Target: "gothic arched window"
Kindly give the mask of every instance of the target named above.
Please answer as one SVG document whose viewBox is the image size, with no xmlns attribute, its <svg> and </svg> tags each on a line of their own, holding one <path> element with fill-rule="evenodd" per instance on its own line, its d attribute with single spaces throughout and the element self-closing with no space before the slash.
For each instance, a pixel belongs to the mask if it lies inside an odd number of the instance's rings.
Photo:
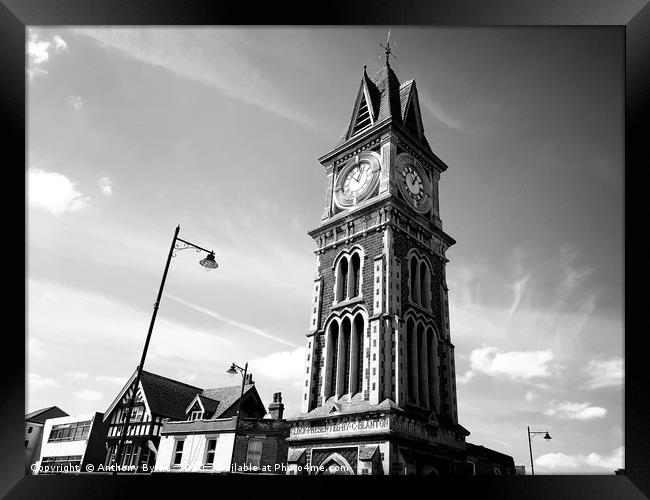
<svg viewBox="0 0 650 500">
<path fill-rule="evenodd" d="M 420 272 L 421 294 L 420 293 L 421 301 L 421 305 L 427 309 L 431 309 L 431 273 L 429 267 L 425 261 L 421 261 L 420 266 Z"/>
<path fill-rule="evenodd" d="M 347 256 L 342 256 L 339 261 L 337 269 L 337 273 L 336 282 L 337 283 L 336 298 L 337 301 L 341 301 L 346 300 L 347 296 L 348 286 L 348 274 L 349 269 Z"/>
</svg>

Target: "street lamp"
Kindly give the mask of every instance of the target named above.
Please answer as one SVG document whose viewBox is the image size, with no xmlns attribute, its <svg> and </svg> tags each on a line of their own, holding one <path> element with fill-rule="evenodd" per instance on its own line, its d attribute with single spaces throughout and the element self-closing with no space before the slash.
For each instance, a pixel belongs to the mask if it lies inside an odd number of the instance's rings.
<svg viewBox="0 0 650 500">
<path fill-rule="evenodd" d="M 241 407 L 244 391 L 247 373 L 248 364 L 247 361 L 244 368 L 239 366 L 234 363 L 232 363 L 230 368 L 226 371 L 231 377 L 239 373 L 242 375 L 242 381 L 240 397 L 238 403 L 237 413 L 236 415 L 234 436 L 233 443 L 233 447 L 231 456 L 230 471 L 231 474 L 233 470 L 233 466 L 235 451 L 238 428 L 240 416 Z"/>
<path fill-rule="evenodd" d="M 531 436 L 539 435 L 544 434 L 544 435 L 543 439 L 548 440 L 552 439 L 548 432 L 549 431 L 533 431 L 531 432 L 529 427 L 527 427 L 528 433 L 529 449 L 530 453 L 531 469 L 532 475 L 534 475 L 534 469 L 532 451 Z"/>
<path fill-rule="evenodd" d="M 180 225 L 178 225 L 175 230 L 174 236 L 172 241 L 163 274 L 157 297 L 153 307 L 153 311 L 147 335 L 140 362 L 137 368 L 133 391 L 130 398 L 117 451 L 115 457 L 115 465 L 121 463 L 125 440 L 130 422 L 133 407 L 138 389 L 149 344 L 156 318 L 171 260 L 179 251 L 192 248 L 199 252 L 204 252 L 208 254 L 206 258 L 202 259 L 199 263 L 207 270 L 216 269 L 218 265 L 215 259 L 214 251 L 208 250 L 190 242 L 182 239 L 178 236 L 180 229 Z M 117 466 L 112 474 L 117 474 Z"/>
</svg>

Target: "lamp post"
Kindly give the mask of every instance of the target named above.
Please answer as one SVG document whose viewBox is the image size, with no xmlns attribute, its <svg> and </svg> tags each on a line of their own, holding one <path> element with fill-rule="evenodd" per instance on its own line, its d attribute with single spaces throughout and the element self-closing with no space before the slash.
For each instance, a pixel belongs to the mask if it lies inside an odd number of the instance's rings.
<svg viewBox="0 0 650 500">
<path fill-rule="evenodd" d="M 153 311 L 149 327 L 140 362 L 137 367 L 133 390 L 130 399 L 123 425 L 122 431 L 115 458 L 113 474 L 117 474 L 117 464 L 121 463 L 124 446 L 133 407 L 137 393 L 150 340 L 157 315 L 171 260 L 179 251 L 192 248 L 199 252 L 205 252 L 209 255 L 199 262 L 207 270 L 216 269 L 218 265 L 215 259 L 214 251 L 208 250 L 190 242 L 182 239 L 178 236 L 180 229 L 180 225 L 178 225 L 175 230 L 165 266 L 157 297 L 153 307 Z"/>
<path fill-rule="evenodd" d="M 527 427 L 528 434 L 529 448 L 530 453 L 531 469 L 532 475 L 534 475 L 534 469 L 532 451 L 531 436 L 545 434 L 543 438 L 543 439 L 548 440 L 552 439 L 548 432 L 549 431 L 530 431 L 530 427 Z"/>
<path fill-rule="evenodd" d="M 230 368 L 225 372 L 232 376 L 238 373 L 242 374 L 242 380 L 240 396 L 238 403 L 237 413 L 236 415 L 234 436 L 233 443 L 233 447 L 231 456 L 230 469 L 231 475 L 233 471 L 233 465 L 235 453 L 236 441 L 240 416 L 241 407 L 244 391 L 247 373 L 248 364 L 247 361 L 244 368 L 239 366 L 234 363 L 232 363 Z"/>
</svg>

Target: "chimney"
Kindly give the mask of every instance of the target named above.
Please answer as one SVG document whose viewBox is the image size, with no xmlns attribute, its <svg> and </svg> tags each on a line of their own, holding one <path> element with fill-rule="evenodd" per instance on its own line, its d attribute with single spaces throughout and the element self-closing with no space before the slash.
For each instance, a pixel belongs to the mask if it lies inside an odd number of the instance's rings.
<svg viewBox="0 0 650 500">
<path fill-rule="evenodd" d="M 281 392 L 277 392 L 273 394 L 273 402 L 269 404 L 268 412 L 273 419 L 280 420 L 283 418 L 284 404 L 282 403 L 282 399 Z"/>
<path fill-rule="evenodd" d="M 248 373 L 245 378 L 245 385 L 249 385 L 254 384 L 251 373 Z"/>
</svg>

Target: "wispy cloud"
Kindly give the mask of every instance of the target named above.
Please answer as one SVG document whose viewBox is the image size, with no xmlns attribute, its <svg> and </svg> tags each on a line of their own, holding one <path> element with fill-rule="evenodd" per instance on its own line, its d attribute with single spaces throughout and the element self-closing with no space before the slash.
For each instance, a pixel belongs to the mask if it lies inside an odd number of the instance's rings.
<svg viewBox="0 0 650 500">
<path fill-rule="evenodd" d="M 466 131 L 465 127 L 459 118 L 453 116 L 445 110 L 443 108 L 441 104 L 435 101 L 425 92 L 419 91 L 420 103 L 425 110 L 432 115 L 432 117 L 450 128 L 457 130 Z"/>
<path fill-rule="evenodd" d="M 591 360 L 583 369 L 583 371 L 589 378 L 583 386 L 588 389 L 597 389 L 606 387 L 617 386 L 623 383 L 623 379 L 624 375 L 622 358 L 616 358 L 607 360 Z"/>
<path fill-rule="evenodd" d="M 84 102 L 82 97 L 78 95 L 69 95 L 67 99 L 67 102 L 77 111 L 81 110 L 84 105 Z"/>
<path fill-rule="evenodd" d="M 75 30 L 77 33 L 92 38 L 105 48 L 116 50 L 126 56 L 153 66 L 161 67 L 178 75 L 207 85 L 234 99 L 253 105 L 282 117 L 303 125 L 312 126 L 312 122 L 300 111 L 296 109 L 281 87 L 249 60 L 248 49 L 241 46 L 241 42 L 224 30 L 210 31 L 210 37 L 205 36 L 201 33 L 163 29 L 89 28 Z"/>
<path fill-rule="evenodd" d="M 508 376 L 512 379 L 529 379 L 537 377 L 548 377 L 552 375 L 549 369 L 548 363 L 553 359 L 553 352 L 550 350 L 536 351 L 523 351 L 501 352 L 495 347 L 484 347 L 473 350 L 470 357 L 471 363 L 471 367 L 474 372 L 480 372 L 491 376 L 502 375 Z"/>
<path fill-rule="evenodd" d="M 28 388 L 53 388 L 60 387 L 60 384 L 55 379 L 48 377 L 44 377 L 40 375 L 35 373 L 31 373 L 28 377 Z"/>
<path fill-rule="evenodd" d="M 228 318 L 216 312 L 203 307 L 184 300 L 168 293 L 166 296 L 173 300 L 190 308 L 203 313 L 230 325 L 252 334 L 272 340 L 276 342 L 295 347 L 297 346 L 293 343 L 270 334 L 256 327 L 234 319 Z"/>
<path fill-rule="evenodd" d="M 70 371 L 65 373 L 65 375 L 70 378 L 78 380 L 85 379 L 89 378 L 88 377 L 88 372 Z"/>
<path fill-rule="evenodd" d="M 113 181 L 108 177 L 102 177 L 99 182 L 101 191 L 104 196 L 111 196 L 113 191 Z"/>
<path fill-rule="evenodd" d="M 549 402 L 549 408 L 543 412 L 544 414 L 550 416 L 556 416 L 563 418 L 582 420 L 586 420 L 603 417 L 607 414 L 607 410 L 601 407 L 593 406 L 589 402 L 581 403 L 577 403 L 566 401 L 561 402 L 553 400 Z"/>
<path fill-rule="evenodd" d="M 76 189 L 76 184 L 65 175 L 55 172 L 47 172 L 43 170 L 35 168 L 30 168 L 28 172 L 28 199 L 29 203 L 42 208 L 57 216 L 67 212 L 72 212 L 84 209 L 88 206 L 89 197 L 84 195 Z"/>
</svg>

